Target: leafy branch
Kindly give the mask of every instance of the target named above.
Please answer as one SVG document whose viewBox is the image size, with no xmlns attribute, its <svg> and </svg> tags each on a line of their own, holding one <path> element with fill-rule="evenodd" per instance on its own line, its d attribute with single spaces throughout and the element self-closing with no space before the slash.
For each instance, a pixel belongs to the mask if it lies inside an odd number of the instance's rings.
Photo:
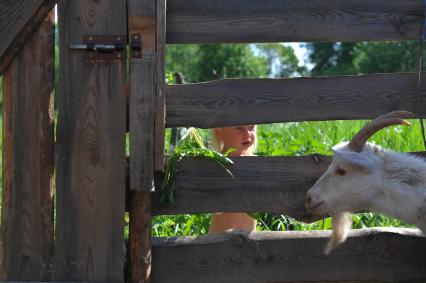
<svg viewBox="0 0 426 283">
<path fill-rule="evenodd" d="M 195 128 L 190 128 L 187 133 L 179 142 L 172 153 L 168 158 L 166 162 L 164 180 L 161 189 L 162 194 L 160 200 L 164 203 L 170 203 L 175 204 L 174 195 L 174 190 L 175 176 L 177 172 L 178 163 L 185 157 L 200 157 L 210 159 L 214 161 L 224 168 L 229 173 L 231 177 L 234 177 L 230 170 L 226 166 L 234 163 L 233 161 L 223 154 L 211 149 L 207 148 L 202 141 L 202 139 Z"/>
</svg>

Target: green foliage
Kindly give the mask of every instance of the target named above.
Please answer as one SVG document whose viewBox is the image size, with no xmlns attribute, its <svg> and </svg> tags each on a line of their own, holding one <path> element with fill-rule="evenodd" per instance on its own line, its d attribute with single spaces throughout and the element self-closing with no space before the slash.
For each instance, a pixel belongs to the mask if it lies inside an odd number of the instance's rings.
<svg viewBox="0 0 426 283">
<path fill-rule="evenodd" d="M 187 82 L 194 82 L 199 81 L 198 76 L 198 71 L 199 59 L 198 52 L 199 48 L 198 45 L 192 45 L 188 44 L 186 45 L 167 45 L 166 52 L 166 70 L 169 74 L 169 81 L 173 81 L 173 77 L 172 74 L 176 72 L 183 74 Z"/>
<path fill-rule="evenodd" d="M 299 66 L 299 61 L 294 52 L 293 47 L 286 46 L 280 43 L 267 43 L 263 44 L 256 44 L 255 46 L 259 51 L 260 56 L 264 57 L 267 63 L 269 76 L 282 77 L 287 77 L 295 75 L 306 75 L 307 71 L 306 66 Z"/>
<path fill-rule="evenodd" d="M 354 43 L 309 43 L 305 45 L 308 52 L 310 62 L 314 65 L 310 72 L 313 76 L 322 75 L 347 75 L 356 73 L 353 66 L 353 53 Z"/>
<path fill-rule="evenodd" d="M 271 156 L 279 156 L 283 155 L 290 156 L 297 156 L 315 153 L 331 155 L 331 147 L 340 142 L 352 138 L 367 121 L 359 120 L 357 121 L 334 121 L 312 122 L 301 122 L 277 124 L 263 125 L 258 125 L 258 155 Z M 400 126 L 386 128 L 374 135 L 369 141 L 374 142 L 388 148 L 398 151 L 419 151 L 424 150 L 422 141 L 420 123 L 418 120 L 412 120 L 412 127 Z"/>
<path fill-rule="evenodd" d="M 413 72 L 417 71 L 419 46 L 417 41 L 407 41 L 405 42 L 382 42 L 360 43 L 356 44 L 353 50 L 354 56 L 353 61 L 353 65 L 357 73 L 381 73 L 404 72 Z"/>
<path fill-rule="evenodd" d="M 160 199 L 162 202 L 175 204 L 173 196 L 175 176 L 178 164 L 184 157 L 200 157 L 212 160 L 221 166 L 233 177 L 232 173 L 225 166 L 228 165 L 233 164 L 233 161 L 224 155 L 214 150 L 207 148 L 204 144 L 201 137 L 197 132 L 195 128 L 190 128 L 185 136 L 181 139 L 176 147 L 166 161 L 164 179 L 161 189 L 162 194 Z"/>
<path fill-rule="evenodd" d="M 249 45 L 237 44 L 228 44 L 224 45 L 201 45 L 199 48 L 199 56 L 200 63 L 198 67 L 200 81 L 212 80 L 212 72 L 213 70 L 217 71 L 220 76 L 226 78 L 257 77 L 263 77 L 267 76 L 268 67 L 264 58 L 258 56 L 254 56 L 253 52 Z"/>
<path fill-rule="evenodd" d="M 207 234 L 211 217 L 210 214 L 196 214 L 192 215 L 188 214 L 180 214 L 182 215 L 170 216 L 158 216 L 153 218 L 152 225 L 152 236 L 158 237 L 173 236 L 179 236 L 200 235 Z"/>
<path fill-rule="evenodd" d="M 417 71 L 419 41 L 405 41 L 403 42 L 369 42 L 347 43 L 309 43 L 305 45 L 308 51 L 310 63 L 314 65 L 311 71 L 311 75 L 341 75 L 360 74 L 381 73 L 404 72 L 410 72 Z"/>
<path fill-rule="evenodd" d="M 215 44 L 193 45 L 168 45 L 166 51 L 166 71 L 170 74 L 178 72 L 183 75 L 186 82 L 194 82 L 207 81 L 215 79 L 213 74 L 214 70 L 221 78 L 236 78 L 261 77 L 301 75 L 306 73 L 306 68 L 299 66 L 299 62 L 292 48 L 279 43 L 271 43 L 254 45 L 246 44 Z M 168 81 L 174 82 L 173 78 Z"/>
</svg>

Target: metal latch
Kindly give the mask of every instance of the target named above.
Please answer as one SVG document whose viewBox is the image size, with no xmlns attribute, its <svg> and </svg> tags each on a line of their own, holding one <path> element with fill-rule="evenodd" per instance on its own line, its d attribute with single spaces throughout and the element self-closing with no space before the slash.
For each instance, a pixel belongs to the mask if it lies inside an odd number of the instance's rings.
<svg viewBox="0 0 426 283">
<path fill-rule="evenodd" d="M 107 35 L 84 35 L 82 44 L 74 44 L 70 45 L 70 50 L 79 50 L 87 52 L 86 56 L 86 60 L 91 61 L 95 60 L 96 61 L 124 60 L 126 59 L 125 52 L 126 40 L 126 36 L 120 35 L 111 36 Z"/>
</svg>

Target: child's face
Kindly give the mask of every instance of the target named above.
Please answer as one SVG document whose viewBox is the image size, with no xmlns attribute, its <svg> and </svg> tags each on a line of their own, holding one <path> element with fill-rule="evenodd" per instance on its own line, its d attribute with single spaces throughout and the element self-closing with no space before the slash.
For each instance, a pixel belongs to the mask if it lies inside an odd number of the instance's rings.
<svg viewBox="0 0 426 283">
<path fill-rule="evenodd" d="M 256 138 L 256 125 L 245 125 L 247 126 L 242 126 L 226 127 L 218 129 L 217 134 L 220 139 L 222 139 L 224 146 L 223 153 L 232 148 L 237 150 L 229 154 L 231 155 L 229 156 L 249 155 L 253 154 L 251 147 L 255 142 Z"/>
</svg>

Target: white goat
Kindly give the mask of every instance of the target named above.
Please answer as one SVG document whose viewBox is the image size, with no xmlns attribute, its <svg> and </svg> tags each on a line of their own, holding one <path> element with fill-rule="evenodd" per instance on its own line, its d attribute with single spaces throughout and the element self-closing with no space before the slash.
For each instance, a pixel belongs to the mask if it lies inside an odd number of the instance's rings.
<svg viewBox="0 0 426 283">
<path fill-rule="evenodd" d="M 305 206 L 309 212 L 322 215 L 327 214 L 331 216 L 333 221 L 333 232 L 325 250 L 326 255 L 338 245 L 345 241 L 352 222 L 349 213 L 353 212 L 370 211 L 388 215 L 418 226 L 426 235 L 426 161 L 417 157 L 402 153 L 397 153 L 367 142 L 368 138 L 381 129 L 387 126 L 399 124 L 404 125 L 411 125 L 403 118 L 415 118 L 413 113 L 402 111 L 396 111 L 381 116 L 369 123 L 355 135 L 349 143 L 341 143 L 333 147 L 334 156 L 328 169 L 319 179 L 307 193 L 305 200 Z"/>
</svg>

